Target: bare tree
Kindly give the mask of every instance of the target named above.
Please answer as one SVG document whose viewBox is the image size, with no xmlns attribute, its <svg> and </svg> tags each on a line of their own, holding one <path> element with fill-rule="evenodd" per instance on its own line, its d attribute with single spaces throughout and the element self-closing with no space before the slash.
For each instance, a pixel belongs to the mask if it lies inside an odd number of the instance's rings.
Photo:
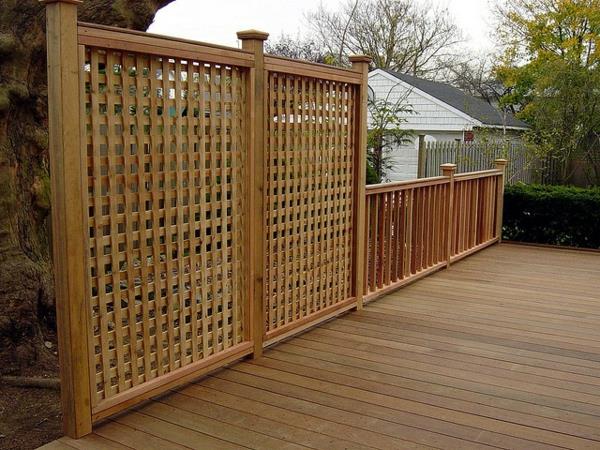
<svg viewBox="0 0 600 450">
<path fill-rule="evenodd" d="M 313 39 L 300 37 L 292 38 L 290 35 L 282 34 L 275 40 L 270 40 L 265 43 L 265 52 L 269 54 L 314 62 L 330 64 L 336 58 L 331 55 L 318 43 Z"/>
<path fill-rule="evenodd" d="M 494 55 L 484 54 L 479 54 L 463 61 L 458 61 L 453 64 L 449 65 L 443 75 L 443 79 L 454 86 L 471 95 L 480 98 L 485 101 L 494 106 L 498 105 L 502 96 L 506 93 L 506 89 L 498 79 L 494 71 L 496 61 Z"/>
<path fill-rule="evenodd" d="M 307 15 L 307 19 L 321 44 L 331 55 L 337 55 L 337 64 L 344 64 L 349 54 L 366 54 L 373 57 L 373 66 L 431 78 L 435 78 L 441 70 L 445 69 L 450 58 L 457 55 L 459 43 L 463 41 L 462 33 L 444 8 L 435 7 L 431 3 L 419 4 L 409 0 L 348 0 L 337 10 L 330 10 L 321 4 L 317 10 Z"/>
</svg>

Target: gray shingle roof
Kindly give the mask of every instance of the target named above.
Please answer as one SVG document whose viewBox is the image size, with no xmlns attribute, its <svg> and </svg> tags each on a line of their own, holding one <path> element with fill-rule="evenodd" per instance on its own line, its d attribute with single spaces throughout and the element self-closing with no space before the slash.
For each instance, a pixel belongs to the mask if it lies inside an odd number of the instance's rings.
<svg viewBox="0 0 600 450">
<path fill-rule="evenodd" d="M 507 119 L 503 120 L 503 113 L 488 103 L 482 100 L 465 93 L 459 89 L 444 83 L 430 81 L 413 76 L 396 72 L 389 70 L 385 71 L 400 80 L 405 82 L 453 107 L 486 125 L 497 126 L 501 126 L 505 125 L 509 127 L 530 128 L 526 123 L 516 118 L 510 113 L 505 114 Z"/>
</svg>

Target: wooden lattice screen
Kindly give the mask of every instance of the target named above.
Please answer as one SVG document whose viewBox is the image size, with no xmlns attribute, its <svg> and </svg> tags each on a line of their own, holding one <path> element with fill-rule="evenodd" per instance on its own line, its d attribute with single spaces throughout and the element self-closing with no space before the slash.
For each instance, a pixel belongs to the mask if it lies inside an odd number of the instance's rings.
<svg viewBox="0 0 600 450">
<path fill-rule="evenodd" d="M 276 70 L 285 60 L 269 56 L 267 60 L 268 76 L 266 81 L 265 222 L 266 235 L 265 246 L 265 299 L 264 304 L 265 336 L 271 342 L 287 332 L 354 301 L 352 286 L 356 175 L 355 162 L 357 105 L 360 101 L 360 79 L 354 71 L 348 79 L 309 76 L 297 67 L 287 67 L 286 72 Z"/>
<path fill-rule="evenodd" d="M 243 49 L 232 48 L 77 22 L 77 0 L 47 0 L 47 17 L 53 236 L 63 408 L 66 434 L 77 438 L 90 432 L 94 422 L 247 355 L 259 356 L 269 342 L 362 302 L 362 252 L 357 244 L 363 225 L 366 124 L 366 90 L 368 58 L 354 57 L 352 70 L 265 56 L 262 45 L 268 34 L 251 30 L 238 33 Z"/>
<path fill-rule="evenodd" d="M 87 151 L 89 250 L 89 291 L 92 313 L 95 404 L 140 384 L 236 345 L 243 340 L 241 300 L 244 282 L 243 275 L 242 207 L 244 196 L 243 112 L 245 73 L 237 67 L 86 46 L 82 63 L 85 88 L 85 143 Z"/>
</svg>

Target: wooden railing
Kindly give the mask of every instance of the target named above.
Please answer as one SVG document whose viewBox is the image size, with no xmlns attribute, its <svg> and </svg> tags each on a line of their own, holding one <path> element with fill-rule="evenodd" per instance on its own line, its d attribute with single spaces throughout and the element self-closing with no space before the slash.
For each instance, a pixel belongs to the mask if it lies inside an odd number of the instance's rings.
<svg viewBox="0 0 600 450">
<path fill-rule="evenodd" d="M 465 256 L 498 241 L 501 235 L 501 224 L 504 168 L 506 160 L 496 160 L 497 169 L 455 175 L 456 166 L 452 164 L 441 165 L 443 176 L 393 183 L 367 186 L 366 193 L 367 229 L 365 279 L 365 300 L 372 300 L 419 278 L 445 267 Z"/>
</svg>

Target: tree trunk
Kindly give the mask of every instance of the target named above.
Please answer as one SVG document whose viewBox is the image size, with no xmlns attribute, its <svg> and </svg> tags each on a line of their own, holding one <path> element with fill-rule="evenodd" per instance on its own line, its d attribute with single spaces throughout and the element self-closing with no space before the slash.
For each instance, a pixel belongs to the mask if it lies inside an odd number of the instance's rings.
<svg viewBox="0 0 600 450">
<path fill-rule="evenodd" d="M 47 102 L 44 7 L 36 0 L 3 0 L 0 6 L 0 327 L 0 373 L 17 372 L 30 365 L 55 365 L 56 355 L 44 345 L 44 339 L 54 335 L 54 300 L 50 246 L 50 194 L 47 125 Z M 80 8 L 80 20 L 108 25 L 145 30 L 151 23 L 157 10 L 174 0 L 86 0 Z"/>
</svg>

